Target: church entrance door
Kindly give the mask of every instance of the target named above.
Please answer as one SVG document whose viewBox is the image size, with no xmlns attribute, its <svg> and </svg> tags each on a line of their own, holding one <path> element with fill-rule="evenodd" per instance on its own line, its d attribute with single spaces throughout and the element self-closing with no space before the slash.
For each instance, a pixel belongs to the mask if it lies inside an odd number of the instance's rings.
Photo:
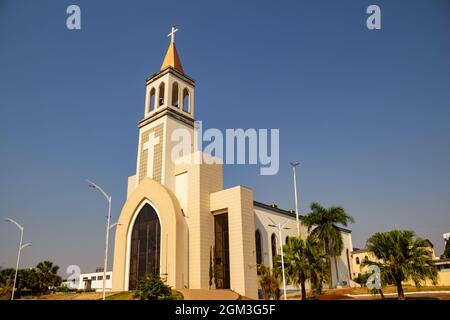
<svg viewBox="0 0 450 320">
<path fill-rule="evenodd" d="M 157 214 L 154 208 L 150 204 L 145 204 L 138 214 L 133 227 L 132 232 L 130 249 L 131 249 L 130 255 L 129 290 L 133 290 L 137 289 L 138 285 L 141 281 L 145 280 L 148 275 L 152 274 L 159 275 L 160 269 L 160 259 L 161 225 Z"/>
<path fill-rule="evenodd" d="M 215 248 L 214 250 L 215 276 L 216 289 L 230 289 L 230 278 L 229 255 L 229 244 L 228 221 L 228 215 L 226 212 L 225 214 L 214 215 L 215 225 Z"/>
</svg>

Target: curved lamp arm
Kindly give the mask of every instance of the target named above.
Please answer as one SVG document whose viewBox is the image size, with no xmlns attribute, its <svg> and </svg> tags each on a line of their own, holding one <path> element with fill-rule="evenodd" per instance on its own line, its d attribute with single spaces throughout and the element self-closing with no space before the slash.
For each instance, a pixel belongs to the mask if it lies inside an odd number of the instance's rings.
<svg viewBox="0 0 450 320">
<path fill-rule="evenodd" d="M 5 216 L 4 220 L 11 223 L 15 224 L 22 232 L 24 228 L 23 226 L 22 226 L 14 220 L 10 218 L 6 217 Z"/>
<path fill-rule="evenodd" d="M 123 225 L 118 223 L 118 222 L 115 223 L 111 224 L 109 228 L 110 228 L 110 230 L 117 226 Z"/>
<path fill-rule="evenodd" d="M 89 180 L 87 180 L 89 187 L 93 188 L 97 190 L 106 198 L 108 202 L 111 201 L 111 197 L 99 186 L 95 183 Z"/>
<path fill-rule="evenodd" d="M 30 243 L 25 243 L 27 244 L 22 245 L 21 249 L 23 249 L 27 247 L 32 246 L 32 244 Z"/>
</svg>

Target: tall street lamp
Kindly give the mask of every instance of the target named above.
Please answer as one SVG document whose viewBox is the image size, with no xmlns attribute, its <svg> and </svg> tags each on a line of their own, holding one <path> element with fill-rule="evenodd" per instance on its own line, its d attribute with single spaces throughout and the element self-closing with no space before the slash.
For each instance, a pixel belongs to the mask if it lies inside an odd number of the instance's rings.
<svg viewBox="0 0 450 320">
<path fill-rule="evenodd" d="M 300 224 L 299 219 L 298 200 L 297 190 L 296 175 L 296 168 L 299 164 L 299 162 L 290 162 L 291 165 L 293 170 L 293 176 L 294 192 L 295 210 L 296 216 L 297 236 L 300 237 Z"/>
<path fill-rule="evenodd" d="M 112 228 L 117 224 L 111 225 L 113 226 L 110 225 L 111 213 L 111 202 L 112 198 L 99 186 L 93 182 L 88 180 L 87 180 L 89 187 L 93 188 L 99 191 L 107 200 L 109 205 L 108 212 L 106 229 L 105 244 L 104 262 L 103 279 L 103 300 L 107 299 L 106 298 L 105 288 L 106 284 L 106 273 L 108 257 L 109 232 L 111 228 Z"/>
<path fill-rule="evenodd" d="M 283 229 L 286 230 L 290 228 L 288 228 L 283 227 L 287 224 L 288 220 L 286 220 L 283 224 L 279 223 L 275 223 L 269 216 L 268 219 L 273 223 L 268 225 L 268 226 L 277 228 L 279 233 L 279 238 L 281 255 L 282 271 L 283 284 L 284 296 L 284 300 L 287 300 L 286 291 L 286 280 L 285 276 L 284 259 L 283 247 L 282 238 L 282 234 L 281 230 Z"/>
<path fill-rule="evenodd" d="M 21 250 L 29 246 L 31 246 L 31 243 L 22 244 L 23 238 L 24 227 L 22 226 L 14 220 L 10 218 L 5 218 L 5 221 L 15 224 L 17 226 L 21 233 L 19 246 L 15 273 L 14 282 L 12 290 L 11 300 L 14 300 L 14 296 L 17 279 L 19 263 L 20 260 Z"/>
</svg>

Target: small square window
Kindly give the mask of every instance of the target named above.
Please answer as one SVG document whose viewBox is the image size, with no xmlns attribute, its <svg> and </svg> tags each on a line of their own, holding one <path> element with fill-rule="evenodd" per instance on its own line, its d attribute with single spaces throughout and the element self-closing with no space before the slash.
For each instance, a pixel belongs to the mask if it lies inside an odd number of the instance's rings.
<svg viewBox="0 0 450 320">
<path fill-rule="evenodd" d="M 97 280 L 103 280 L 103 276 L 99 276 L 98 275 Z"/>
<path fill-rule="evenodd" d="M 96 280 L 96 276 L 92 276 L 91 279 L 92 280 Z"/>
<path fill-rule="evenodd" d="M 110 275 L 106 275 L 106 280 L 109 280 L 110 279 Z"/>
</svg>

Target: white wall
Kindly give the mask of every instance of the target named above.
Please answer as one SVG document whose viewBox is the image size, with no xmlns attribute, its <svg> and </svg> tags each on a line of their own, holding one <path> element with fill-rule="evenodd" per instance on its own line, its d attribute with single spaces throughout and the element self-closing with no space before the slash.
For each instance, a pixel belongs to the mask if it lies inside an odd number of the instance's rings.
<svg viewBox="0 0 450 320">
<path fill-rule="evenodd" d="M 339 284 L 343 286 L 351 285 L 351 277 L 349 273 L 349 267 L 348 260 L 350 263 L 350 271 L 352 274 L 351 267 L 351 262 L 352 260 L 351 253 L 353 250 L 351 235 L 350 233 L 342 232 L 344 246 L 340 256 L 337 259 L 338 272 Z M 334 286 L 338 285 L 337 281 L 335 263 L 333 257 L 331 261 L 333 285 Z M 349 257 L 347 261 L 347 249 Z M 345 283 L 342 282 L 347 282 Z"/>
<path fill-rule="evenodd" d="M 103 277 L 103 272 L 94 272 L 96 273 L 91 273 L 81 274 L 80 277 L 79 285 L 78 289 L 85 289 L 86 287 L 86 282 L 88 282 L 84 279 L 86 278 L 91 281 L 91 289 L 93 289 L 97 291 L 102 291 L 103 289 L 103 279 L 99 280 L 98 279 L 99 277 Z M 105 290 L 107 291 L 111 291 L 112 287 L 112 271 L 108 271 L 110 272 L 106 272 L 106 277 Z M 94 276 L 96 280 L 91 280 Z M 109 280 L 108 278 L 109 275 Z"/>
<path fill-rule="evenodd" d="M 276 223 L 283 223 L 287 220 L 288 221 L 285 227 L 290 228 L 287 230 L 282 230 L 282 244 L 285 244 L 286 240 L 286 236 L 297 236 L 296 218 L 294 217 L 268 209 L 254 206 L 255 218 L 255 228 L 260 231 L 261 234 L 263 258 L 263 265 L 272 266 L 272 259 L 270 238 L 273 233 L 276 235 L 277 243 L 277 253 L 280 254 L 280 244 L 278 230 L 275 228 L 269 226 L 270 222 L 269 217 Z M 349 271 L 347 256 L 347 248 L 349 253 L 350 264 L 351 266 L 351 253 L 353 250 L 351 233 L 346 232 L 342 232 L 344 247 L 341 256 L 337 257 L 337 262 L 339 278 L 341 285 L 344 280 L 347 285 L 351 285 Z M 333 287 L 336 287 L 337 283 L 334 260 L 332 258 L 332 269 Z M 300 233 L 302 238 L 306 238 L 308 234 L 307 228 L 300 224 Z"/>
<path fill-rule="evenodd" d="M 267 226 L 272 223 L 269 218 L 270 218 L 276 223 L 283 223 L 286 221 L 288 221 L 285 227 L 290 229 L 282 231 L 282 244 L 286 244 L 286 236 L 297 236 L 296 222 L 295 218 L 290 217 L 286 215 L 254 206 L 255 218 L 255 228 L 260 231 L 262 243 L 263 260 L 263 264 L 270 266 L 272 266 L 272 258 L 271 245 L 270 241 L 272 234 L 275 234 L 277 241 L 277 253 L 280 254 L 280 248 L 279 233 L 277 228 Z M 306 234 L 306 229 L 301 225 L 301 233 L 302 235 Z"/>
</svg>

